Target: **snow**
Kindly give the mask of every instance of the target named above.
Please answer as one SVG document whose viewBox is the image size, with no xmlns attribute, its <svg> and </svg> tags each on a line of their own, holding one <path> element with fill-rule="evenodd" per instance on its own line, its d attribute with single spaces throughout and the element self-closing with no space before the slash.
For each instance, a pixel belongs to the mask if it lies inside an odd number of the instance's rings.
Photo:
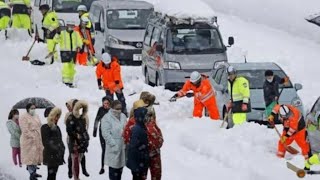
<svg viewBox="0 0 320 180">
<path fill-rule="evenodd" d="M 140 67 L 122 67 L 122 74 L 125 86 L 124 93 L 127 95 L 134 92 L 138 94 L 126 97 L 129 110 L 132 106 L 132 103 L 137 100 L 141 91 L 149 91 L 155 94 L 160 105 L 156 106 L 157 118 L 158 123 L 163 132 L 164 142 L 162 153 L 163 179 L 185 180 L 198 179 L 229 179 L 240 180 L 298 179 L 295 174 L 286 168 L 286 161 L 292 162 L 298 166 L 303 167 L 304 158 L 300 155 L 294 156 L 287 153 L 286 159 L 278 159 L 276 155 L 278 138 L 273 129 L 268 129 L 260 125 L 247 123 L 242 126 L 228 130 L 219 128 L 221 121 L 212 121 L 208 118 L 192 118 L 192 98 L 179 99 L 176 103 L 167 101 L 174 93 L 159 87 L 154 88 L 144 84 Z M 0 75 L 1 93 L 0 115 L 2 120 L 0 124 L 0 172 L 12 176 L 18 180 L 24 180 L 29 175 L 25 168 L 14 167 L 11 158 L 10 138 L 5 125 L 10 108 L 18 101 L 27 97 L 45 97 L 63 110 L 63 117 L 67 110 L 64 103 L 71 98 L 85 99 L 89 104 L 89 114 L 90 122 L 89 133 L 91 137 L 89 150 L 87 154 L 87 167 L 90 177 L 86 178 L 81 175 L 81 179 L 106 179 L 108 175 L 107 166 L 105 175 L 99 175 L 101 150 L 98 138 L 92 137 L 94 119 L 104 93 L 98 90 L 93 67 L 83 67 L 77 66 L 77 88 L 71 89 L 64 86 L 61 82 L 61 63 L 55 63 L 49 66 L 37 67 L 20 60 L 32 43 L 32 39 L 26 38 L 21 41 L 17 41 L 23 32 L 11 40 L 5 41 L 1 39 L 0 50 L 1 58 Z M 320 86 L 316 77 L 319 64 L 317 60 L 320 56 L 320 45 L 313 40 L 290 34 L 281 27 L 277 29 L 266 22 L 257 23 L 253 21 L 243 20 L 243 16 L 232 16 L 228 13 L 217 11 L 221 31 L 226 43 L 227 35 L 235 36 L 235 45 L 229 48 L 228 56 L 232 62 L 243 62 L 243 54 L 247 52 L 247 59 L 254 62 L 273 61 L 280 65 L 287 73 L 293 82 L 301 82 L 305 88 L 299 93 L 306 107 L 310 107 L 319 95 L 317 90 Z M 31 53 L 31 59 L 45 57 L 47 48 L 41 43 L 35 45 L 35 49 Z M 57 179 L 67 180 L 67 164 L 59 168 Z M 63 132 L 64 143 L 66 136 L 65 127 L 62 117 L 58 123 Z M 131 178 L 131 172 L 125 167 L 122 178 L 126 180 Z M 46 179 L 46 167 L 42 165 L 39 173 Z M 46 123 L 42 110 L 36 110 L 41 117 L 42 123 Z M 307 176 L 312 180 L 318 178 L 317 176 Z M 3 32 L 0 32 L 0 39 L 3 38 Z M 68 154 L 66 150 L 65 161 Z M 21 114 L 26 110 L 20 110 Z M 235 1 L 234 7 L 238 5 Z M 297 28 L 303 25 L 299 24 Z"/>
<path fill-rule="evenodd" d="M 209 5 L 201 1 L 197 0 L 173 0 L 175 1 L 169 0 L 145 0 L 147 1 L 154 4 L 155 11 L 160 12 L 163 14 L 165 14 L 179 18 L 191 18 L 189 17 L 198 18 L 207 18 L 209 19 L 215 16 L 215 13 Z M 196 9 L 195 7 L 195 3 L 197 7 Z"/>
<path fill-rule="evenodd" d="M 301 1 L 301 0 L 236 0 L 202 0 L 209 4 L 213 9 L 214 11 L 223 13 L 229 16 L 234 16 L 239 17 L 245 21 L 252 22 L 265 25 L 288 32 L 294 35 L 299 36 L 320 42 L 319 40 L 320 38 L 320 28 L 306 21 L 305 18 L 312 14 L 319 13 L 320 1 L 316 0 Z"/>
</svg>

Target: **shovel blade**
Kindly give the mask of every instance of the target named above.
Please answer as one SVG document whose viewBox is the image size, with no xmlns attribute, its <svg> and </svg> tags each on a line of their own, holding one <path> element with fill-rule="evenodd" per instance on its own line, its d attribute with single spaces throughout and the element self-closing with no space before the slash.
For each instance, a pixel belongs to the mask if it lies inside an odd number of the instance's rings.
<svg viewBox="0 0 320 180">
<path fill-rule="evenodd" d="M 291 146 L 287 146 L 286 150 L 290 153 L 293 154 L 297 154 L 300 152 L 298 150 Z"/>
<path fill-rule="evenodd" d="M 24 61 L 29 61 L 30 59 L 31 58 L 27 56 L 23 56 L 22 59 Z"/>
</svg>

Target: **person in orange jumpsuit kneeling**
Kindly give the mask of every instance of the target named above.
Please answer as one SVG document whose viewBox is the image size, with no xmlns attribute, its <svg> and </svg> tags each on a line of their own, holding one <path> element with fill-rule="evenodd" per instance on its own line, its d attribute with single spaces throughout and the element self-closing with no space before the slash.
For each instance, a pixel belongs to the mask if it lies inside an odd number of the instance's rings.
<svg viewBox="0 0 320 180">
<path fill-rule="evenodd" d="M 272 113 L 271 114 L 268 118 L 269 121 L 272 126 L 274 126 L 274 119 L 278 114 L 280 115 L 280 119 L 283 124 L 284 127 L 283 132 L 278 144 L 278 151 L 277 156 L 281 158 L 285 157 L 286 148 L 285 150 L 284 144 L 288 146 L 289 145 L 294 141 L 296 141 L 296 142 L 301 149 L 303 155 L 305 159 L 308 159 L 309 155 L 310 147 L 308 142 L 307 139 L 306 124 L 303 116 L 299 110 L 295 107 L 291 105 L 276 105 L 273 109 Z"/>
<path fill-rule="evenodd" d="M 172 101 L 176 101 L 176 98 L 180 98 L 187 95 L 188 97 L 188 91 L 191 90 L 194 92 L 194 105 L 193 116 L 196 117 L 200 117 L 201 119 L 203 112 L 203 108 L 206 107 L 208 111 L 210 118 L 216 120 L 220 119 L 218 108 L 216 102 L 215 96 L 215 92 L 211 85 L 209 80 L 208 80 L 207 76 L 203 75 L 196 71 L 195 71 L 191 73 L 190 79 L 186 81 L 182 89 L 169 100 Z"/>
</svg>

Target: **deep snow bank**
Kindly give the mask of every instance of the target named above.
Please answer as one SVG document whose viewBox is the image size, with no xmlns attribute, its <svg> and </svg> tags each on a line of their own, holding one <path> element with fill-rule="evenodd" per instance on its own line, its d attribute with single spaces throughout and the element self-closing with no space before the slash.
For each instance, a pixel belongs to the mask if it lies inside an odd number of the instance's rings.
<svg viewBox="0 0 320 180">
<path fill-rule="evenodd" d="M 211 18 L 216 15 L 215 14 L 215 13 L 211 7 L 207 4 L 202 1 L 196 0 L 145 0 L 147 1 L 154 4 L 155 11 L 172 16 L 183 18 L 184 18 L 194 17 L 192 18 L 198 17 Z"/>
<path fill-rule="evenodd" d="M 216 11 L 229 15 L 239 17 L 244 20 L 266 25 L 275 28 L 303 37 L 306 37 L 315 41 L 320 42 L 320 28 L 314 25 L 307 22 L 304 18 L 312 14 L 320 12 L 320 0 L 310 0 L 306 1 L 298 0 L 235 0 L 203 0 L 206 2 Z"/>
</svg>

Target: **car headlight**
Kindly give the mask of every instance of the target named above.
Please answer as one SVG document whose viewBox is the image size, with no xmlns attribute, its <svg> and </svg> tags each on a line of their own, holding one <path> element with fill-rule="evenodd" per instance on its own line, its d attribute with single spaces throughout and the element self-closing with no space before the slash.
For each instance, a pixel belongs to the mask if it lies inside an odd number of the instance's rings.
<svg viewBox="0 0 320 180">
<path fill-rule="evenodd" d="M 294 98 L 291 103 L 293 105 L 297 107 L 300 106 L 302 106 L 302 101 L 298 98 Z"/>
<path fill-rule="evenodd" d="M 163 68 L 166 69 L 181 69 L 180 64 L 177 62 L 166 62 L 163 64 Z"/>
<path fill-rule="evenodd" d="M 120 40 L 112 36 L 109 36 L 109 42 L 112 44 L 123 44 Z"/>
</svg>

